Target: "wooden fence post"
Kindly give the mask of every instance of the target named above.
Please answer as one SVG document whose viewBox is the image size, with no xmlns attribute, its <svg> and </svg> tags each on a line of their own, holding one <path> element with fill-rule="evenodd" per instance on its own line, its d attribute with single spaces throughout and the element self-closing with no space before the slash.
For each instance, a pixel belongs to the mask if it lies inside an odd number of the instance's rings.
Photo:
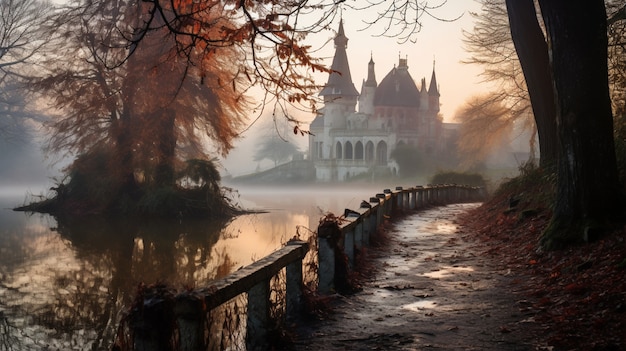
<svg viewBox="0 0 626 351">
<path fill-rule="evenodd" d="M 146 288 L 143 292 L 143 298 L 140 302 L 140 306 L 135 309 L 130 321 L 130 325 L 133 331 L 133 349 L 137 351 L 173 351 L 172 339 L 176 323 L 174 317 L 173 308 L 173 296 L 161 285 L 156 287 Z"/>
<path fill-rule="evenodd" d="M 335 289 L 335 262 L 337 258 L 335 256 L 335 249 L 341 232 L 336 222 L 329 221 L 321 224 L 318 228 L 318 288 L 319 292 L 325 294 L 329 293 Z"/>
<path fill-rule="evenodd" d="M 174 306 L 174 314 L 176 315 L 179 332 L 179 350 L 184 351 L 193 351 L 205 349 L 204 331 L 207 312 L 204 305 L 202 297 L 190 292 L 185 292 L 176 296 L 176 302 Z"/>
<path fill-rule="evenodd" d="M 246 342 L 246 347 L 248 351 L 267 350 L 267 339 L 270 316 L 269 310 L 270 306 L 270 284 L 269 280 L 264 280 L 257 284 L 248 291 Z"/>
<path fill-rule="evenodd" d="M 293 320 L 297 318 L 302 309 L 303 283 L 303 268 L 302 266 L 303 260 L 299 259 L 291 263 L 286 266 L 286 320 Z M 292 240 L 287 243 L 287 245 L 299 245 L 301 246 L 305 244 L 303 241 Z"/>
</svg>

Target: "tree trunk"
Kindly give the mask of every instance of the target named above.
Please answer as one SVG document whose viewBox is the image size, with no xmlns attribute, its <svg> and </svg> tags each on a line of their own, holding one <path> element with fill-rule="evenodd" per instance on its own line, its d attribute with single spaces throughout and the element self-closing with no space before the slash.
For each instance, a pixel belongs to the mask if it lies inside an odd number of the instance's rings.
<svg viewBox="0 0 626 351">
<path fill-rule="evenodd" d="M 175 119 L 175 113 L 170 110 L 165 110 L 155 119 L 154 123 L 158 124 L 158 128 L 156 132 L 157 154 L 158 161 L 155 172 L 155 180 L 157 186 L 172 186 L 175 182 L 175 173 L 174 169 L 176 142 Z"/>
<path fill-rule="evenodd" d="M 607 29 L 606 12 L 603 0 L 574 1 L 568 0 L 540 0 L 541 10 L 547 29 L 556 99 L 559 148 L 557 195 L 552 221 L 543 236 L 542 245 L 547 248 L 557 248 L 571 243 L 591 240 L 605 230 L 610 222 L 623 214 L 624 204 L 619 185 L 613 135 L 613 125 L 608 82 L 607 49 Z"/>
<path fill-rule="evenodd" d="M 115 173 L 119 180 L 119 190 L 120 195 L 124 194 L 133 196 L 137 191 L 138 186 L 134 178 L 134 170 L 132 162 L 133 155 L 132 148 L 132 137 L 130 131 L 131 126 L 127 118 L 121 118 L 112 122 L 113 126 L 112 127 L 115 143 L 115 147 L 114 164 L 111 168 Z"/>
<path fill-rule="evenodd" d="M 540 155 L 540 165 L 545 168 L 555 166 L 557 159 L 557 150 L 556 111 L 547 46 L 542 30 L 539 24 L 533 0 L 506 0 L 507 11 L 512 39 L 524 74 L 530 98 L 538 134 Z"/>
</svg>

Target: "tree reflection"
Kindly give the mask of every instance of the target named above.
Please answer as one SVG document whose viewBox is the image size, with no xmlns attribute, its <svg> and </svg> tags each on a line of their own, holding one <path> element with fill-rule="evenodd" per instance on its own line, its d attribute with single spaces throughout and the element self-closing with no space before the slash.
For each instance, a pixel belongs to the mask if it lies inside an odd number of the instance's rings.
<svg viewBox="0 0 626 351">
<path fill-rule="evenodd" d="M 3 282 L 0 291 L 4 305 L 0 309 L 3 332 L 0 345 L 10 343 L 13 349 L 37 349 L 45 345 L 56 348 L 67 349 L 90 347 L 95 350 L 110 349 L 123 309 L 131 304 L 137 286 L 141 283 L 165 282 L 176 288 L 204 283 L 231 269 L 234 264 L 226 252 L 214 253 L 213 248 L 227 222 L 202 220 L 181 222 L 156 219 L 147 223 L 134 220 L 97 217 L 57 218 L 57 234 L 48 231 L 36 240 L 20 243 L 16 235 L 9 247 L 19 247 L 24 256 L 23 265 L 17 264 L 13 267 L 2 267 Z M 0 350 L 10 349 L 0 346 Z"/>
</svg>

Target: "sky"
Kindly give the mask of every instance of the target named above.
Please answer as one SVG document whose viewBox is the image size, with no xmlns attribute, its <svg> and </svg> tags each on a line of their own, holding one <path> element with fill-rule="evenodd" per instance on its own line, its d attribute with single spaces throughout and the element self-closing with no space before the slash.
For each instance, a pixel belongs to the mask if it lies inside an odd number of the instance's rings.
<svg viewBox="0 0 626 351">
<path fill-rule="evenodd" d="M 379 36 L 380 28 L 372 28 L 363 31 L 366 26 L 363 21 L 374 18 L 375 14 L 365 11 L 343 10 L 342 14 L 345 34 L 349 39 L 347 51 L 351 74 L 355 87 L 360 91 L 362 81 L 367 78 L 368 63 L 371 55 L 375 63 L 376 78 L 379 83 L 398 63 L 399 57 L 408 59 L 409 72 L 418 85 L 423 76 L 429 85 L 434 63 L 437 80 L 440 90 L 441 113 L 445 122 L 453 122 L 456 112 L 468 98 L 487 90 L 488 86 L 481 84 L 481 68 L 477 66 L 461 63 L 470 56 L 464 49 L 462 30 L 472 31 L 473 19 L 468 12 L 480 12 L 480 5 L 472 0 L 448 0 L 445 4 L 432 12 L 438 18 L 455 21 L 444 21 L 429 17 L 423 17 L 423 28 L 413 36 L 414 42 L 398 43 L 398 39 Z M 236 176 L 253 172 L 258 164 L 252 161 L 250 156 L 256 143 L 255 136 L 258 132 L 255 125 L 245 133 L 234 149 L 222 163 L 225 173 Z M 315 49 L 320 48 L 318 55 L 323 58 L 326 65 L 330 67 L 335 50 L 332 41 L 340 24 L 337 17 L 330 30 L 308 36 L 308 43 Z M 299 136 L 296 140 L 301 151 L 306 151 L 308 138 Z M 328 74 L 319 74 L 314 77 L 323 84 L 328 81 Z M 313 114 L 299 116 L 302 121 L 310 122 L 313 118 Z M 270 162 L 261 163 L 261 169 L 269 168 Z M 440 0 L 429 1 L 432 5 L 441 4 Z"/>
</svg>

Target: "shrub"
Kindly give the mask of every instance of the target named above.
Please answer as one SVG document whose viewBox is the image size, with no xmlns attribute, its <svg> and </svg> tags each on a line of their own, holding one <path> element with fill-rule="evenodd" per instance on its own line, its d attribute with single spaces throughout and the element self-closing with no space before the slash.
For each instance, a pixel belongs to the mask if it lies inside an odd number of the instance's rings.
<svg viewBox="0 0 626 351">
<path fill-rule="evenodd" d="M 473 186 L 482 187 L 486 187 L 486 182 L 483 176 L 479 174 L 475 173 L 470 173 L 449 171 L 447 172 L 440 172 L 434 175 L 431 180 L 431 184 L 453 184 Z"/>
</svg>

